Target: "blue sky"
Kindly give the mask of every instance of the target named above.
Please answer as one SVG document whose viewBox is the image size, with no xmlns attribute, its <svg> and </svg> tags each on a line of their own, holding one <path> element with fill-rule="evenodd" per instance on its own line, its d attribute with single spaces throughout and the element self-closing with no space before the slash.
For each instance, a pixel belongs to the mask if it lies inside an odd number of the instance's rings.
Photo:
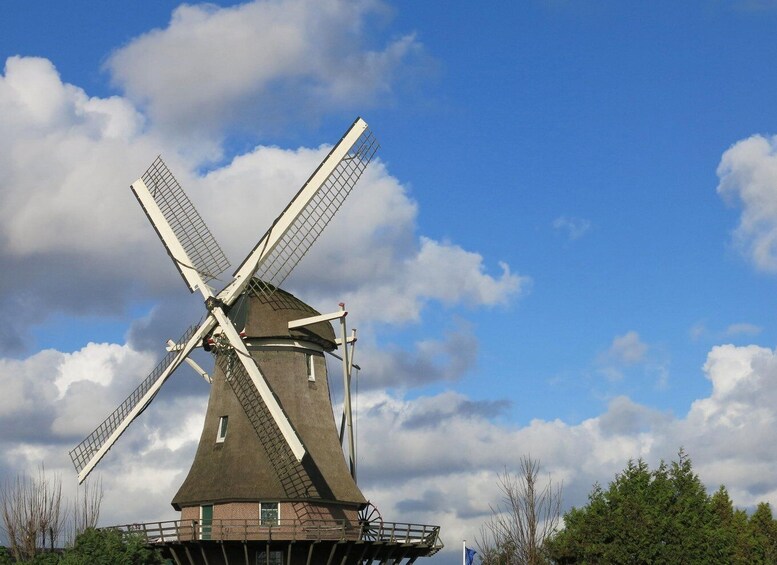
<svg viewBox="0 0 777 565">
<path fill-rule="evenodd" d="M 632 457 L 670 458 L 683 444 L 710 487 L 725 482 L 740 507 L 777 499 L 777 481 L 755 476 L 777 462 L 768 452 L 777 375 L 775 310 L 777 209 L 777 165 L 773 102 L 777 4 L 766 0 L 688 2 L 536 1 L 508 4 L 280 1 L 250 5 L 223 3 L 178 9 L 175 2 L 91 2 L 75 7 L 53 2 L 7 2 L 0 25 L 0 153 L 0 250 L 3 317 L 0 379 L 12 399 L 0 404 L 0 421 L 36 427 L 41 435 L 0 432 L 5 476 L 46 460 L 46 467 L 69 474 L 67 450 L 139 381 L 162 350 L 159 338 L 176 336 L 200 313 L 198 300 L 188 296 L 125 188 L 162 152 L 236 265 L 316 163 L 323 144 L 335 142 L 357 114 L 365 117 L 381 142 L 380 162 L 317 248 L 289 281 L 290 288 L 322 311 L 346 298 L 355 324 L 363 329 L 360 440 L 366 490 L 388 519 L 442 523 L 447 543 L 475 534 L 495 499 L 494 474 L 530 452 L 566 487 L 566 505 L 579 504 L 594 481 L 605 482 Z M 107 497 L 106 521 L 167 517 L 166 501 L 187 467 L 201 423 L 171 417 L 179 410 L 195 413 L 208 392 L 180 374 L 104 463 L 108 470 L 155 460 L 161 502 L 124 507 L 118 495 Z M 387 427 L 404 439 L 386 449 L 403 467 L 391 475 L 374 444 Z M 418 414 L 436 415 L 436 425 L 417 428 Z M 35 401 L 56 417 L 41 424 Z M 421 515 L 402 512 L 429 501 Z"/>
</svg>

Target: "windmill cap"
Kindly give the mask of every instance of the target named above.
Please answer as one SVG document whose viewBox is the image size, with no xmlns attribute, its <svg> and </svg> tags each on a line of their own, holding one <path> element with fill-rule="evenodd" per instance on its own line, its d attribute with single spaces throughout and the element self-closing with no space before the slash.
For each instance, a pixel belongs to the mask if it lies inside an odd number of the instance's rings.
<svg viewBox="0 0 777 565">
<path fill-rule="evenodd" d="M 248 298 L 245 302 L 247 307 L 252 313 L 247 319 L 245 330 L 247 339 L 254 338 L 270 338 L 301 339 L 313 342 L 321 346 L 329 352 L 337 347 L 335 342 L 336 338 L 332 325 L 328 322 L 320 322 L 306 327 L 289 330 L 288 323 L 295 320 L 320 315 L 318 311 L 291 294 L 281 289 L 267 284 L 257 279 L 253 279 L 249 285 L 245 294 Z"/>
</svg>

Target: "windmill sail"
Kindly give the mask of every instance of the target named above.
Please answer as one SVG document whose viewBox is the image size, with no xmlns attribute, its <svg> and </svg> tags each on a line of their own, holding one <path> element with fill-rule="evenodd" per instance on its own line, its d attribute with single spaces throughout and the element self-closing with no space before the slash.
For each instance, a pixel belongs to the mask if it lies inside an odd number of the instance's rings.
<svg viewBox="0 0 777 565">
<path fill-rule="evenodd" d="M 185 258 L 179 256 L 170 245 L 170 240 L 160 233 L 158 225 L 151 216 L 149 208 L 133 184 L 133 191 L 150 219 L 179 272 L 193 293 L 196 289 L 185 270 L 193 268 L 205 283 L 216 278 L 229 267 L 229 262 L 217 242 L 185 193 L 160 156 L 152 164 L 141 179 L 185 253 Z"/>
<path fill-rule="evenodd" d="M 380 146 L 364 120 L 358 118 L 311 176 L 235 273 L 236 280 L 222 291 L 219 297 L 228 302 L 245 288 L 252 275 L 267 283 L 265 292 L 272 293 L 286 278 L 316 240 L 346 199 Z"/>
<path fill-rule="evenodd" d="M 366 130 L 328 176 L 314 196 L 280 239 L 277 245 L 257 269 L 255 276 L 261 280 L 275 287 L 280 286 L 292 270 L 307 252 L 339 209 L 369 163 L 378 148 L 378 143 L 370 130 Z"/>
<path fill-rule="evenodd" d="M 201 329 L 207 325 L 192 325 L 176 343 L 180 346 L 169 352 L 156 367 L 126 399 L 87 437 L 68 453 L 79 475 L 79 482 L 82 482 L 127 427 L 145 408 L 153 398 L 163 383 L 185 358 L 201 338 Z"/>
</svg>

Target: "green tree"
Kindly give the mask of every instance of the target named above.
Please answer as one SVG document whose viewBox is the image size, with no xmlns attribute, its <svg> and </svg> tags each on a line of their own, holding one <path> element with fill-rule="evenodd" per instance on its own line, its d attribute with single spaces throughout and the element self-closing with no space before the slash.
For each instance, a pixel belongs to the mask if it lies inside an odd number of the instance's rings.
<svg viewBox="0 0 777 565">
<path fill-rule="evenodd" d="M 609 563 L 613 564 L 698 563 L 730 563 L 730 556 L 736 554 L 736 535 L 719 537 L 720 530 L 732 527 L 737 521 L 727 493 L 722 492 L 716 497 L 709 497 L 699 478 L 693 471 L 691 459 L 681 450 L 677 460 L 667 464 L 663 462 L 654 471 L 642 460 L 630 461 L 626 467 L 605 490 L 595 484 L 586 506 L 580 509 L 574 508 L 564 516 L 565 527 L 548 542 L 550 557 L 557 563 Z"/>
<path fill-rule="evenodd" d="M 773 518 L 771 508 L 768 503 L 760 503 L 751 517 L 748 522 L 751 544 L 749 557 L 751 563 L 768 563 L 770 564 L 777 563 L 777 524 Z"/>
<path fill-rule="evenodd" d="M 103 530 L 88 528 L 76 538 L 74 545 L 66 550 L 60 561 L 60 565 L 154 565 L 164 563 L 158 551 L 148 547 L 145 539 L 142 535 L 124 534 L 116 530 L 107 529 Z"/>
</svg>

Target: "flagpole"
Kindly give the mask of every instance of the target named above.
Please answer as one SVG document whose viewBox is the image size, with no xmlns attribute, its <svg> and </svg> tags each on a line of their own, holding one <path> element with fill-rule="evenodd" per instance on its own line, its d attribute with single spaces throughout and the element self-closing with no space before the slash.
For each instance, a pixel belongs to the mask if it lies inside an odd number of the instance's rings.
<svg viewBox="0 0 777 565">
<path fill-rule="evenodd" d="M 466 565 L 466 540 L 463 540 L 462 544 L 462 565 Z"/>
</svg>

